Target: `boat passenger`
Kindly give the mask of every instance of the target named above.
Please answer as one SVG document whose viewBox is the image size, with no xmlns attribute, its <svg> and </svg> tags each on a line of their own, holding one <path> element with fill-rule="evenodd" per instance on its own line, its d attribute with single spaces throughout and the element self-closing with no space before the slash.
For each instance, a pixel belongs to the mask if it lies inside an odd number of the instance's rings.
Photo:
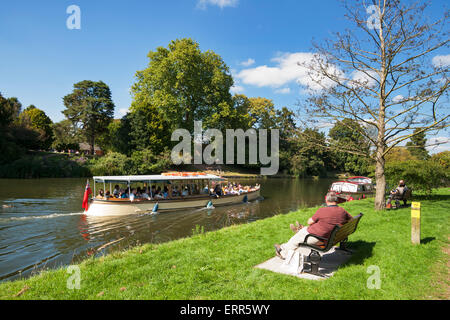
<svg viewBox="0 0 450 320">
<path fill-rule="evenodd" d="M 189 195 L 188 188 L 186 185 L 182 193 L 182 196 L 188 196 Z"/>
<path fill-rule="evenodd" d="M 222 189 L 219 184 L 217 184 L 214 189 L 214 194 L 218 196 L 220 196 L 224 193 L 222 193 Z"/>
<path fill-rule="evenodd" d="M 120 191 L 119 186 L 120 185 L 115 185 L 114 189 L 113 194 L 115 198 L 119 198 Z"/>
<path fill-rule="evenodd" d="M 120 196 L 121 199 L 125 199 L 129 197 L 128 196 L 127 192 L 123 189 L 121 189 Z"/>
<path fill-rule="evenodd" d="M 164 186 L 163 197 L 165 199 L 169 198 L 168 197 L 168 190 L 167 186 Z"/>
<path fill-rule="evenodd" d="M 104 193 L 103 189 L 100 189 L 99 191 L 99 195 L 98 196 L 102 198 L 104 197 Z"/>
<path fill-rule="evenodd" d="M 130 194 L 129 197 L 129 198 L 131 202 L 135 201 L 137 197 L 136 196 L 136 189 L 132 189 Z"/>
</svg>

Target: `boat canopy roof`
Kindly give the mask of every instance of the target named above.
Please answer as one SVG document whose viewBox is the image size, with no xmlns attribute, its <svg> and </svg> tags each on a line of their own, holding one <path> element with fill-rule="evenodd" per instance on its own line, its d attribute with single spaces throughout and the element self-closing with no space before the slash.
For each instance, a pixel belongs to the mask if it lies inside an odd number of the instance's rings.
<svg viewBox="0 0 450 320">
<path fill-rule="evenodd" d="M 202 174 L 194 175 L 196 174 L 183 175 L 145 175 L 123 176 L 94 176 L 93 178 L 95 182 L 104 183 L 117 183 L 150 182 L 167 182 L 175 180 L 204 180 L 225 181 L 226 179 L 220 177 L 215 175 L 207 174 Z"/>
</svg>

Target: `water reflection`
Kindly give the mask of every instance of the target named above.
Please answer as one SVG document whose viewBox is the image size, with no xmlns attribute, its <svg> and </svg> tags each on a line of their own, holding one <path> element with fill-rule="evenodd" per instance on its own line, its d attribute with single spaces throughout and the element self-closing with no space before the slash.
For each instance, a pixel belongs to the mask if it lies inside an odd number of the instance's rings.
<svg viewBox="0 0 450 320">
<path fill-rule="evenodd" d="M 249 184 L 260 183 L 262 187 L 261 192 L 262 198 L 252 202 L 211 209 L 207 208 L 154 214 L 136 214 L 120 217 L 93 217 L 84 215 L 81 208 L 82 200 L 86 179 L 44 179 L 42 180 L 0 180 L 0 280 L 11 279 L 29 275 L 42 269 L 58 267 L 79 261 L 89 256 L 105 254 L 113 250 L 122 249 L 145 243 L 159 243 L 190 236 L 200 227 L 206 232 L 236 224 L 247 223 L 282 213 L 286 213 L 298 208 L 321 204 L 331 180 L 262 179 L 245 182 Z"/>
</svg>

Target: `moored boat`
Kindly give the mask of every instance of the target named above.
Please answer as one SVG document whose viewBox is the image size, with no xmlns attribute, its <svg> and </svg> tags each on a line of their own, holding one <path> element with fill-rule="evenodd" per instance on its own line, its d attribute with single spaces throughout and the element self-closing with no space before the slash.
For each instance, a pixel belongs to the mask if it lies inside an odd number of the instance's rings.
<svg viewBox="0 0 450 320">
<path fill-rule="evenodd" d="M 235 186 L 230 192 L 221 186 L 227 181 L 219 176 L 202 173 L 188 172 L 169 172 L 159 175 L 137 176 L 94 176 L 94 195 L 88 202 L 85 214 L 93 216 L 116 216 L 133 214 L 170 211 L 235 204 L 255 200 L 260 196 L 260 186 Z M 127 187 L 121 189 L 128 197 L 117 196 L 113 190 L 113 186 L 123 185 Z M 97 195 L 95 186 L 99 183 L 104 187 L 99 193 L 102 195 Z M 136 188 L 143 191 L 141 196 L 135 194 Z M 109 191 L 105 191 L 109 186 Z"/>
<path fill-rule="evenodd" d="M 344 181 L 338 181 L 333 183 L 328 191 L 334 191 L 337 195 L 340 203 L 348 201 L 357 200 L 372 196 L 374 193 L 374 186 L 371 178 L 359 176 L 349 178 Z"/>
</svg>

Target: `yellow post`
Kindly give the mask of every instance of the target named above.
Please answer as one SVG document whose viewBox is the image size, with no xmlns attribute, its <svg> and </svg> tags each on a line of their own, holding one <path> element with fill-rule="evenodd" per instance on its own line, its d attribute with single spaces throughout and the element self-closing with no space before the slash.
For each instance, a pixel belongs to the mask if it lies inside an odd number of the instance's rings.
<svg viewBox="0 0 450 320">
<path fill-rule="evenodd" d="M 420 244 L 421 228 L 421 213 L 420 202 L 412 202 L 411 209 L 411 228 L 412 226 L 411 233 L 411 240 L 413 244 Z"/>
</svg>

